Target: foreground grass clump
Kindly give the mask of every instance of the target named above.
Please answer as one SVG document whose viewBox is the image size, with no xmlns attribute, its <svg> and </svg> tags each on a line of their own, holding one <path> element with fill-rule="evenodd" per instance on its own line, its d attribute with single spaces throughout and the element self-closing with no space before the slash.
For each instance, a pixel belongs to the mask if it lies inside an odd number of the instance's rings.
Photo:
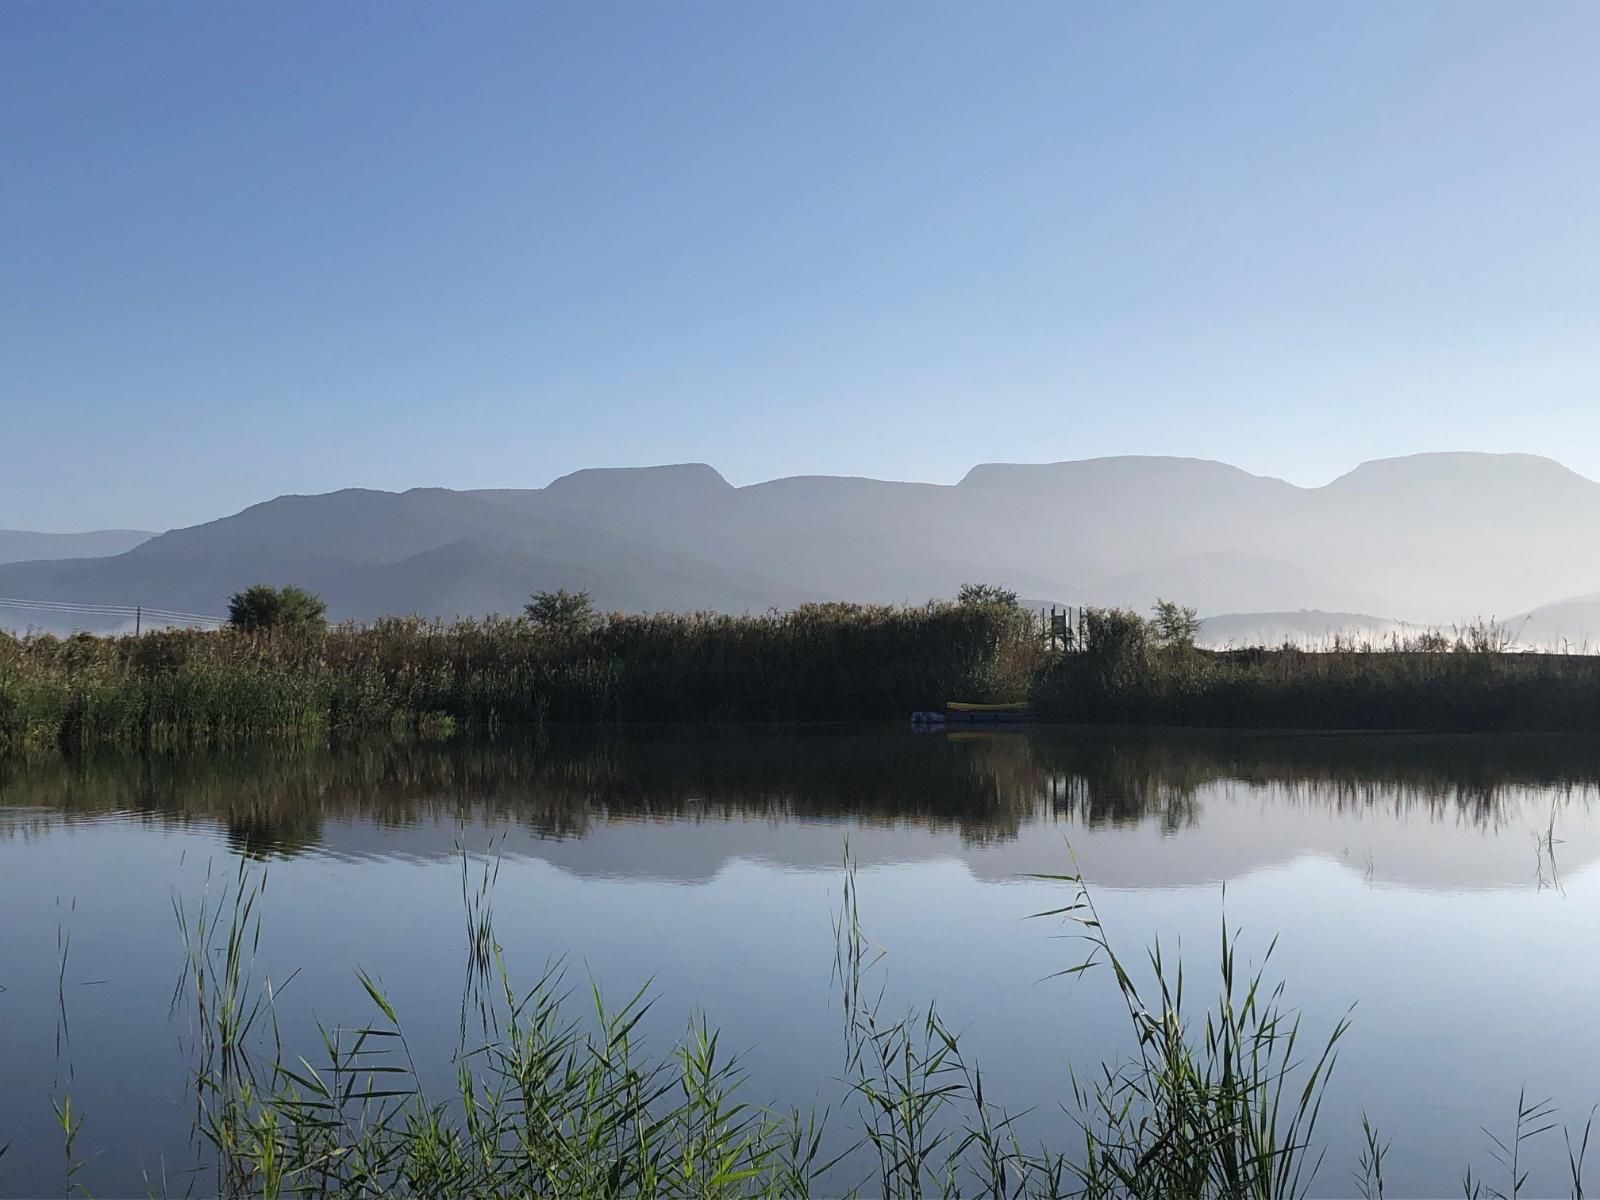
<svg viewBox="0 0 1600 1200">
<path fill-rule="evenodd" d="M 283 1046 L 270 985 L 252 978 L 260 932 L 259 884 L 244 874 L 221 904 L 178 913 L 188 953 L 182 987 L 197 1028 L 197 1127 L 210 1151 L 219 1194 L 242 1196 L 495 1196 L 589 1198 L 857 1197 L 1148 1198 L 1297 1197 L 1305 1194 L 1321 1161 L 1312 1138 L 1343 1023 L 1318 1045 L 1300 1051 L 1298 1019 L 1259 973 L 1239 973 L 1231 939 L 1223 936 L 1220 995 L 1198 1025 L 1185 1009 L 1182 975 L 1151 954 L 1156 992 L 1146 998 L 1108 940 L 1082 881 L 1070 877 L 1076 899 L 1056 913 L 1075 922 L 1090 944 L 1089 957 L 1067 974 L 1105 969 L 1127 1005 L 1135 1052 L 1070 1089 L 1073 1103 L 1056 1131 L 1056 1147 L 1024 1145 L 1014 1117 L 985 1095 L 981 1072 L 933 1008 L 887 1018 L 868 978 L 875 963 L 856 908 L 853 874 L 847 870 L 844 905 L 837 919 L 836 981 L 843 1005 L 842 1104 L 830 1117 L 757 1107 L 740 1096 L 741 1071 L 703 1021 L 691 1021 L 686 1035 L 664 1059 L 649 1056 L 636 1032 L 649 1005 L 642 993 L 611 1009 L 592 987 L 586 1011 L 576 1012 L 560 968 L 545 972 L 527 992 L 514 987 L 491 928 L 492 867 L 474 889 L 463 861 L 469 959 L 453 1087 L 444 1095 L 425 1091 L 395 1008 L 372 977 L 358 975 L 375 1011 L 366 1024 L 325 1030 L 316 1056 L 298 1057 Z"/>
<path fill-rule="evenodd" d="M 1081 877 L 1044 877 L 1069 889 L 1067 904 L 1038 916 L 1064 918 L 1088 950 L 1060 975 L 1109 982 L 1127 1018 L 1122 1054 L 1084 1073 L 1063 1062 L 1061 1103 L 1035 1113 L 1010 1113 L 985 1091 L 983 1072 L 932 1006 L 885 1016 L 879 950 L 863 932 L 848 858 L 842 907 L 835 916 L 834 984 L 843 1015 L 837 1102 L 823 1115 L 762 1106 L 749 1096 L 740 1066 L 701 1018 L 664 1055 L 650 1051 L 640 1030 L 651 1004 L 642 990 L 617 1007 L 604 1003 L 596 986 L 570 988 L 560 963 L 546 969 L 526 991 L 515 986 L 493 929 L 494 864 L 476 880 L 462 856 L 466 967 L 458 1024 L 425 1044 L 453 1048 L 449 1063 L 419 1068 L 397 1009 L 372 975 L 356 970 L 372 1012 L 363 1024 L 318 1026 L 315 1049 L 288 1045 L 277 1011 L 289 983 L 258 975 L 267 875 L 242 864 L 235 880 L 194 907 L 173 900 L 186 954 L 173 1008 L 192 1028 L 194 1158 L 169 1164 L 188 1193 L 246 1197 L 546 1197 L 564 1200 L 697 1200 L 968 1197 L 979 1200 L 1300 1200 L 1314 1188 L 1382 1200 L 1388 1143 L 1363 1115 L 1360 1151 L 1336 1183 L 1318 1182 L 1327 1152 L 1316 1131 L 1348 1017 L 1323 1036 L 1302 1038 L 1300 1018 L 1267 975 L 1274 945 L 1254 969 L 1242 968 L 1238 937 L 1223 924 L 1216 992 L 1201 1006 L 1187 998 L 1184 967 L 1153 945 L 1142 964 L 1121 958 Z M 1522 1096 L 1503 1136 L 1486 1131 L 1489 1174 L 1465 1173 L 1456 1192 L 1472 1200 L 1560 1194 L 1581 1200 L 1593 1117 L 1574 1131 L 1558 1125 L 1553 1105 Z M 73 1179 L 100 1152 L 71 1100 L 70 1076 L 53 1100 L 63 1139 L 67 1194 L 87 1194 Z M 1533 1177 L 1530 1143 L 1561 1129 L 1566 1136 L 1559 1187 Z"/>
<path fill-rule="evenodd" d="M 1034 707 L 1046 718 L 1059 721 L 1253 728 L 1352 729 L 1370 730 L 1595 732 L 1600 729 L 1600 656 L 1514 652 L 1494 625 L 1475 626 L 1453 640 L 1434 635 L 1376 645 L 1337 644 L 1317 651 L 1292 647 L 1210 651 L 1156 637 L 1150 624 L 1136 614 L 1117 610 L 1086 610 L 1086 651 L 1056 657 L 1034 691 Z"/>
<path fill-rule="evenodd" d="M 0 637 L 0 752 L 49 747 L 200 745 L 264 737 L 493 730 L 501 726 L 544 721 L 742 721 L 887 719 L 959 696 L 1020 698 L 1041 652 L 1022 614 L 999 605 L 932 604 L 921 607 L 814 605 L 757 616 L 686 615 L 614 616 L 580 627 L 550 627 L 524 619 L 492 619 L 447 625 L 400 618 L 318 632 L 176 630 L 119 638 Z"/>
<path fill-rule="evenodd" d="M 264 876 L 241 875 L 217 902 L 177 911 L 187 953 L 178 995 L 194 1020 L 196 1129 L 217 1194 L 241 1197 L 547 1197 L 565 1200 L 689 1200 L 967 1197 L 994 1200 L 1293 1200 L 1309 1195 L 1326 1157 L 1316 1132 L 1347 1018 L 1323 1037 L 1306 1040 L 1281 984 L 1267 980 L 1272 945 L 1254 971 L 1241 968 L 1236 935 L 1222 927 L 1217 992 L 1198 1012 L 1186 995 L 1184 970 L 1153 945 L 1142 968 L 1120 957 L 1081 877 L 1055 877 L 1072 890 L 1070 903 L 1039 916 L 1066 918 L 1087 946 L 1087 956 L 1061 974 L 1109 976 L 1127 1016 L 1128 1053 L 1080 1075 L 1063 1064 L 1063 1103 L 1051 1114 L 1011 1114 L 985 1092 L 982 1072 L 933 1007 L 885 1016 L 874 951 L 857 912 L 853 869 L 847 867 L 843 906 L 836 918 L 835 984 L 843 1009 L 840 1103 L 824 1115 L 758 1106 L 742 1094 L 742 1071 L 702 1019 L 663 1057 L 650 1055 L 637 1031 L 650 1005 L 643 992 L 609 1008 L 591 983 L 580 1006 L 557 964 L 525 991 L 514 986 L 492 928 L 492 865 L 475 887 L 463 858 L 467 964 L 451 1086 L 426 1089 L 397 1012 L 375 979 L 357 971 L 374 1012 L 366 1024 L 321 1029 L 321 1048 L 303 1057 L 284 1046 L 271 982 L 254 978 Z M 1521 1096 L 1510 1131 L 1487 1136 L 1491 1171 L 1460 1181 L 1466 1200 L 1557 1194 L 1529 1188 L 1528 1143 L 1557 1129 L 1553 1106 Z M 1383 1198 L 1387 1140 L 1362 1116 L 1363 1151 L 1348 1169 L 1346 1194 Z M 1590 1123 L 1567 1134 L 1561 1193 L 1582 1200 Z M 61 1103 L 69 1162 L 78 1129 Z"/>
</svg>

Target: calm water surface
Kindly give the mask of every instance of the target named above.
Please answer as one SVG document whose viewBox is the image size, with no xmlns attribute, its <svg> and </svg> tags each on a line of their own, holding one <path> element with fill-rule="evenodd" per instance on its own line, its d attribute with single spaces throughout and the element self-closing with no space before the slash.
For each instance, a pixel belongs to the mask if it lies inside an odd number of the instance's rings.
<svg viewBox="0 0 1600 1200">
<path fill-rule="evenodd" d="M 845 845 L 858 863 L 860 908 L 892 1006 L 934 1001 L 983 1065 L 986 1089 L 1012 1109 L 1036 1108 L 1031 1129 L 1066 1134 L 1067 1077 L 1128 1048 L 1107 978 L 1049 979 L 1078 954 L 1057 925 L 1028 916 L 1069 900 L 1062 886 L 1030 877 L 1080 868 L 1095 887 L 1109 930 L 1131 956 L 1158 935 L 1208 980 L 1224 912 L 1254 958 L 1279 934 L 1273 967 L 1318 1033 L 1357 1006 L 1320 1129 L 1330 1149 L 1316 1192 L 1350 1195 L 1363 1110 L 1394 1140 L 1387 1168 L 1392 1195 L 1458 1195 L 1462 1170 L 1493 1168 L 1480 1126 L 1508 1130 L 1523 1086 L 1578 1126 L 1600 1097 L 1600 805 L 1600 748 L 1556 739 L 1440 739 L 1044 731 L 919 735 L 898 728 L 561 733 L 490 748 L 287 751 L 181 761 L 0 765 L 0 1136 L 0 1195 L 62 1194 L 67 1180 L 51 1103 L 68 1094 L 83 1120 L 76 1181 L 97 1196 L 208 1191 L 192 1136 L 188 1014 L 170 1005 L 183 960 L 173 901 L 192 906 L 247 864 L 267 876 L 258 974 L 291 982 L 278 999 L 286 1034 L 310 1054 L 315 1023 L 361 1022 L 371 1011 L 353 977 L 358 964 L 382 980 L 430 1074 L 449 1075 L 466 961 L 461 852 L 499 858 L 495 929 L 514 971 L 528 982 L 560 955 L 619 999 L 651 982 L 650 1045 L 664 1051 L 698 1010 L 745 1056 L 748 1099 L 817 1107 L 838 1101 L 840 1003 L 830 984 Z M 1565 1190 L 1558 1130 L 1533 1142 L 1530 1195 Z"/>
</svg>

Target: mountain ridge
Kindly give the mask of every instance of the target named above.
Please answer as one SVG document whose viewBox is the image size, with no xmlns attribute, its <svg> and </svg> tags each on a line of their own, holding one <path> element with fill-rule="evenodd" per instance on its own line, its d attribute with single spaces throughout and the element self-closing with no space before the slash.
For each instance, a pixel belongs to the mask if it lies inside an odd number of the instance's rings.
<svg viewBox="0 0 1600 1200">
<path fill-rule="evenodd" d="M 535 489 L 356 488 L 273 498 L 210 522 L 167 531 L 109 557 L 0 563 L 0 596 L 101 603 L 141 603 L 198 612 L 220 612 L 229 592 L 261 579 L 323 590 L 334 617 L 367 618 L 401 611 L 446 617 L 518 610 L 529 591 L 584 586 L 606 609 L 757 611 L 821 598 L 902 603 L 949 595 L 969 579 L 1000 582 L 1027 594 L 1146 608 L 1160 594 L 1211 613 L 1288 612 L 1387 613 L 1416 625 L 1464 621 L 1481 612 L 1531 613 L 1556 596 L 1583 597 L 1600 590 L 1600 571 L 1575 550 L 1600 523 L 1600 484 L 1541 456 L 1449 452 L 1372 460 L 1310 489 L 1209 459 L 1172 456 L 1119 456 L 1030 464 L 978 463 L 953 485 L 805 474 L 736 486 L 706 462 L 578 470 Z"/>
</svg>

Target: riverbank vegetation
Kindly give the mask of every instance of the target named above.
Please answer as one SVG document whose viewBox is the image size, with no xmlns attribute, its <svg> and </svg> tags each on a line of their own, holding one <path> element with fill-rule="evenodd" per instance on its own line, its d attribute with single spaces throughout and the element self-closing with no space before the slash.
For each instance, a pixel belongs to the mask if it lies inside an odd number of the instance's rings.
<svg viewBox="0 0 1600 1200">
<path fill-rule="evenodd" d="M 0 754 L 59 748 L 71 752 L 104 746 L 144 749 L 220 745 L 270 738 L 481 735 L 545 723 L 892 721 L 960 699 L 1032 702 L 1035 718 L 1051 722 L 1354 730 L 1593 732 L 1600 729 L 1600 656 L 1515 653 L 1493 624 L 1380 645 L 1210 651 L 1196 647 L 1194 610 L 1159 601 L 1151 619 L 1124 610 L 1086 609 L 1077 642 L 1062 646 L 1004 589 L 969 585 L 958 601 L 907 607 L 819 604 L 754 616 L 597 614 L 581 593 L 541 593 L 522 616 L 445 624 L 408 618 L 322 628 L 320 601 L 291 589 L 254 588 L 236 597 L 236 622 L 222 631 L 164 630 L 133 637 L 0 636 Z"/>
<path fill-rule="evenodd" d="M 719 721 L 740 722 L 877 720 L 941 706 L 952 695 L 1023 697 L 1045 654 L 1023 613 L 1003 605 L 937 603 L 918 607 L 815 605 L 755 616 L 685 615 L 578 617 L 559 603 L 548 621 L 535 616 L 442 624 L 402 618 L 328 629 L 230 628 L 217 631 L 170 630 L 129 637 L 0 637 L 0 752 L 55 747 L 72 750 L 104 745 L 144 748 L 227 743 L 274 736 L 314 737 L 459 732 L 487 734 L 508 726 L 561 722 Z"/>
<path fill-rule="evenodd" d="M 1044 668 L 1031 694 L 1039 715 L 1056 721 L 1246 728 L 1468 732 L 1513 731 L 1600 732 L 1600 656 L 1515 652 L 1503 628 L 1486 621 L 1448 636 L 1435 632 L 1375 645 L 1340 643 L 1319 651 L 1292 646 L 1213 651 L 1196 648 L 1180 614 L 1164 613 L 1159 605 L 1154 622 L 1124 610 L 1087 610 L 1084 651 L 1055 658 Z"/>
</svg>

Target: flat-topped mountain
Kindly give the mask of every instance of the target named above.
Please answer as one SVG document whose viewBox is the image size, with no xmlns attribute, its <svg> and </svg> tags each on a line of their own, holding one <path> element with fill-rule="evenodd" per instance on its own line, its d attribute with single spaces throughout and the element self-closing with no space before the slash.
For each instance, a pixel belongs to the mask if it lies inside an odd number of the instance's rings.
<svg viewBox="0 0 1600 1200">
<path fill-rule="evenodd" d="M 964 580 L 1000 581 L 1025 595 L 1146 608 L 1158 594 L 1194 605 L 1203 613 L 1319 610 L 1427 624 L 1531 611 L 1555 596 L 1587 596 L 1600 586 L 1589 545 L 1600 524 L 1600 485 L 1546 458 L 1452 452 L 1368 462 L 1322 487 L 1304 488 L 1207 460 L 1152 457 L 1103 458 L 1045 464 L 983 464 L 952 486 L 811 475 L 736 487 L 706 464 L 579 471 L 535 489 L 373 491 L 356 489 L 311 496 L 283 496 L 207 524 L 167 532 L 107 557 L 0 564 L 0 596 L 147 605 L 220 614 L 229 593 L 256 580 L 299 584 L 323 593 L 335 618 L 407 612 L 446 616 L 518 611 L 530 591 L 548 587 L 586 588 L 604 608 L 758 610 L 820 598 L 894 602 L 952 595 Z"/>
</svg>

